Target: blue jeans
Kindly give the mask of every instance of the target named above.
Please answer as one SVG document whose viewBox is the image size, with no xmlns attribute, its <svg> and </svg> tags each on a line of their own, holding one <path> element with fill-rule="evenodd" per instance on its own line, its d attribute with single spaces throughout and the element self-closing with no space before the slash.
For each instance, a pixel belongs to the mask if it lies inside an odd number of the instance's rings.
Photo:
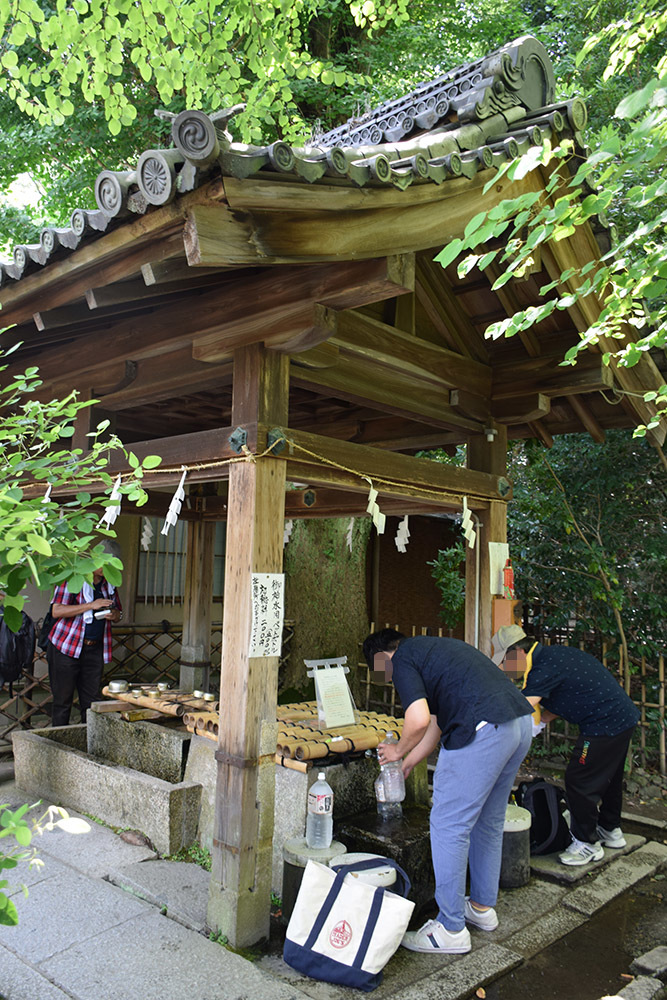
<svg viewBox="0 0 667 1000">
<path fill-rule="evenodd" d="M 436 900 L 439 907 L 438 920 L 451 932 L 461 931 L 465 925 L 464 915 L 466 871 L 470 866 L 470 898 L 483 906 L 494 906 L 497 898 L 502 856 L 502 842 L 506 808 L 516 773 L 531 743 L 531 715 L 501 724 L 489 723 L 477 732 L 472 742 L 458 750 L 440 750 L 434 777 L 433 802 L 430 819 L 431 850 L 436 883 Z"/>
</svg>

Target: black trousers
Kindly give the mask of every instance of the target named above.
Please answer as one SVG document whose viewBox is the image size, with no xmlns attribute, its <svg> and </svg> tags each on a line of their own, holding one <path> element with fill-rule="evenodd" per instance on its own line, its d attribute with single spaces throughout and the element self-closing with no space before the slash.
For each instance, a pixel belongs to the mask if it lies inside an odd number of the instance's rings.
<svg viewBox="0 0 667 1000">
<path fill-rule="evenodd" d="M 53 698 L 52 726 L 68 725 L 75 690 L 78 691 L 81 721 L 86 723 L 86 713 L 92 702 L 98 699 L 103 669 L 103 641 L 91 646 L 83 645 L 80 657 L 76 658 L 66 655 L 50 643 L 47 654 L 50 684 Z"/>
<path fill-rule="evenodd" d="M 565 773 L 565 790 L 571 817 L 571 832 L 576 839 L 590 843 L 598 841 L 597 825 L 611 831 L 620 825 L 622 806 L 624 764 L 635 726 L 613 737 L 601 736 L 586 737 L 579 735 Z"/>
</svg>

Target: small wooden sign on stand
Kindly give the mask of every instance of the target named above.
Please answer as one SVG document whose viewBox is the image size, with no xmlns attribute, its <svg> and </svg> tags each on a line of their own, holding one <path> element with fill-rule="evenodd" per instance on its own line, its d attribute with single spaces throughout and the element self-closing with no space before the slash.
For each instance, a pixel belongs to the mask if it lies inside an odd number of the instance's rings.
<svg viewBox="0 0 667 1000">
<path fill-rule="evenodd" d="M 355 707 L 346 677 L 350 667 L 346 666 L 347 656 L 335 659 L 305 660 L 308 676 L 314 678 L 319 718 L 328 728 L 355 724 Z"/>
</svg>

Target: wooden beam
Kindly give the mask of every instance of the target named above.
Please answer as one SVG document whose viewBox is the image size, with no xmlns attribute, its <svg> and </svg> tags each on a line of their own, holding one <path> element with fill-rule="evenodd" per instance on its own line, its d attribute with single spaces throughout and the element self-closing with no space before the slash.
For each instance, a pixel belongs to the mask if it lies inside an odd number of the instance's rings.
<svg viewBox="0 0 667 1000">
<path fill-rule="evenodd" d="M 229 439 L 239 426 L 234 425 L 195 433 L 159 438 L 153 440 L 133 443 L 129 449 L 141 460 L 148 455 L 157 454 L 162 457 L 162 469 L 173 468 L 173 472 L 168 474 L 160 470 L 147 476 L 148 488 L 153 485 L 168 485 L 179 479 L 182 465 L 192 466 L 213 463 L 211 467 L 202 469 L 192 469 L 191 481 L 199 481 L 224 478 L 220 467 L 216 467 L 215 463 L 234 458 L 238 459 L 241 453 Z M 246 445 L 250 451 L 256 451 L 258 443 L 256 422 L 241 425 L 246 434 Z M 113 474 L 127 470 L 128 464 L 124 457 L 112 452 L 109 461 L 109 471 Z"/>
<path fill-rule="evenodd" d="M 495 401 L 491 405 L 491 411 L 495 420 L 501 423 L 510 425 L 538 420 L 550 413 L 551 407 L 551 399 L 542 393 L 532 393 L 521 396 L 515 396 Z"/>
<path fill-rule="evenodd" d="M 163 260 L 155 259 L 142 265 L 141 273 L 145 289 L 153 288 L 159 286 L 174 284 L 179 285 L 184 283 L 189 286 L 192 282 L 208 280 L 212 276 L 225 274 L 228 268 L 196 268 L 189 265 L 185 257 L 176 257 L 171 259 Z"/>
<path fill-rule="evenodd" d="M 333 308 L 343 308 L 348 304 L 358 304 L 397 294 L 396 275 L 405 271 L 394 258 L 364 262 L 345 262 L 320 266 L 274 268 L 258 273 L 244 274 L 242 278 L 226 277 L 215 289 L 198 294 L 195 307 L 190 299 L 169 303 L 140 318 L 120 320 L 108 327 L 104 334 L 85 338 L 69 361 L 72 375 L 99 366 L 101 358 L 107 361 L 149 358 L 186 346 L 195 339 L 196 344 L 224 343 L 227 358 L 236 344 L 269 339 L 267 323 L 317 302 Z M 46 380 L 61 377 L 63 369 L 62 347 L 52 347 L 40 352 L 40 375 Z M 23 367 L 15 363 L 9 371 L 23 372 Z M 217 350 L 215 361 L 223 355 Z M 87 277 L 86 288 L 92 283 Z"/>
<path fill-rule="evenodd" d="M 376 488 L 383 494 L 398 496 L 406 495 L 400 490 L 407 488 L 422 499 L 436 503 L 441 492 L 460 496 L 464 494 L 483 500 L 493 499 L 506 500 L 509 496 L 509 484 L 497 475 L 465 469 L 339 440 L 285 427 L 271 430 L 280 431 L 290 444 L 274 457 L 278 460 L 287 461 L 290 467 L 289 478 L 295 481 L 312 481 L 323 469 L 327 474 L 323 482 L 339 482 L 342 487 L 349 488 L 352 482 L 359 492 L 368 491 L 367 477 L 377 481 Z M 311 470 L 304 480 L 299 480 L 299 474 L 292 474 L 295 463 L 301 468 Z"/>
<path fill-rule="evenodd" d="M 489 366 L 405 332 L 357 311 L 348 311 L 339 315 L 333 344 L 350 355 L 356 355 L 372 363 L 413 373 L 421 377 L 432 377 L 437 383 L 452 388 L 464 389 L 483 397 L 489 395 L 491 387 L 491 370 Z"/>
<path fill-rule="evenodd" d="M 489 354 L 481 335 L 463 309 L 448 281 L 445 270 L 430 258 L 421 257 L 419 261 L 418 278 L 416 291 L 418 299 L 435 328 L 440 334 L 446 344 L 456 352 L 485 364 L 489 363 Z"/>
<path fill-rule="evenodd" d="M 118 310 L 132 308 L 144 303 L 151 305 L 172 295 L 182 294 L 215 284 L 216 277 L 224 273 L 220 269 L 203 274 L 190 268 L 190 274 L 183 275 L 181 279 L 163 283 L 146 284 L 142 279 L 131 279 L 104 286 L 96 286 L 87 290 L 85 297 L 90 310 L 101 310 L 112 307 Z M 164 261 L 165 266 L 178 264 L 178 257 L 171 261 Z"/>
<path fill-rule="evenodd" d="M 613 375 L 609 368 L 603 364 L 602 357 L 594 352 L 588 351 L 580 355 L 576 365 L 561 366 L 562 355 L 545 355 L 520 361 L 506 362 L 494 366 L 492 400 L 494 402 L 534 393 L 541 393 L 550 397 L 583 393 L 609 388 L 613 383 Z"/>
<path fill-rule="evenodd" d="M 572 396 L 568 401 L 572 409 L 594 441 L 602 445 L 605 441 L 605 433 L 598 421 L 591 412 L 577 396 Z"/>
<path fill-rule="evenodd" d="M 210 927 L 225 934 L 233 947 L 243 947 L 268 937 L 270 913 L 275 738 L 262 740 L 262 722 L 276 719 L 278 657 L 249 657 L 252 581 L 255 573 L 280 573 L 282 569 L 286 464 L 267 458 L 235 465 L 230 470 L 224 604 L 225 613 L 220 684 L 221 698 L 212 861 L 207 920 Z M 232 413 L 234 422 L 286 420 L 288 410 L 289 380 L 288 357 L 266 351 L 260 344 L 235 352 L 235 377 Z"/>
<path fill-rule="evenodd" d="M 303 519 L 323 517 L 354 516 L 367 516 L 367 493 L 357 493 L 324 487 L 300 491 L 288 490 L 285 497 L 285 518 Z M 442 510 L 441 506 L 413 499 L 389 497 L 382 497 L 382 511 L 387 515 L 401 516 L 406 513 L 413 514 L 438 512 Z"/>
<path fill-rule="evenodd" d="M 461 233 L 474 215 L 497 204 L 505 195 L 510 182 L 502 178 L 484 194 L 483 188 L 488 176 L 477 175 L 463 184 L 451 180 L 442 185 L 414 185 L 401 193 L 400 202 L 385 189 L 370 186 L 358 191 L 346 189 L 345 198 L 348 209 L 335 212 L 321 206 L 298 210 L 304 184 L 273 184 L 262 203 L 247 210 L 236 205 L 194 205 L 188 214 L 185 241 L 189 263 L 200 265 L 252 264 L 290 260 L 323 261 L 343 258 L 362 259 L 442 246 Z M 542 186 L 539 174 L 535 172 L 512 185 L 512 194 L 519 195 Z M 317 185 L 319 195 L 323 202 L 321 185 Z M 239 189 L 229 184 L 229 191 Z M 285 201 L 291 206 L 284 211 Z"/>
<path fill-rule="evenodd" d="M 456 412 L 449 404 L 449 390 L 433 380 L 390 369 L 383 371 L 381 377 L 376 377 L 372 366 L 362 363 L 358 358 L 348 357 L 341 352 L 338 364 L 334 367 L 323 369 L 303 368 L 298 365 L 298 355 L 292 358 L 291 369 L 292 385 L 321 391 L 325 388 L 333 396 L 363 405 L 374 404 L 385 413 L 392 413 L 409 419 L 426 420 L 434 426 L 453 428 L 463 428 L 473 433 L 481 431 L 481 423 Z"/>
<path fill-rule="evenodd" d="M 530 430 L 533 436 L 542 442 L 545 447 L 549 449 L 553 447 L 554 441 L 553 436 L 545 425 L 540 421 L 535 421 L 528 424 Z"/>
</svg>

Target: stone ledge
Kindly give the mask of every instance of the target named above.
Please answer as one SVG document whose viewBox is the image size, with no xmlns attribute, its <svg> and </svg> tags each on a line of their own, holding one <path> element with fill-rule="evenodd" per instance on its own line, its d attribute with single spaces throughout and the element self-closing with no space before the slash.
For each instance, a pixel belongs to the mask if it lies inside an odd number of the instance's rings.
<svg viewBox="0 0 667 1000">
<path fill-rule="evenodd" d="M 620 857 L 612 867 L 601 874 L 593 881 L 579 887 L 571 892 L 563 902 L 564 906 L 590 917 L 613 899 L 644 878 L 653 874 L 667 862 L 667 846 L 656 842 L 650 842 L 628 856 Z"/>
</svg>

